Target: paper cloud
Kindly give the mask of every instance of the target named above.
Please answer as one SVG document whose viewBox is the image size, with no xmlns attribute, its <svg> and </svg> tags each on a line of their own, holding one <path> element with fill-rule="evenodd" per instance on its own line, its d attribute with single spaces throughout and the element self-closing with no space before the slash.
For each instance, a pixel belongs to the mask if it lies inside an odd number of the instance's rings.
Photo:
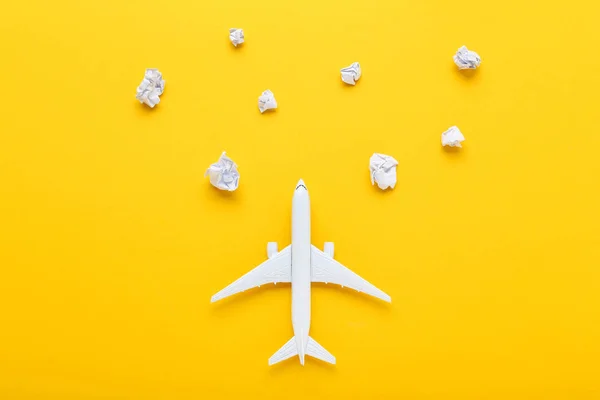
<svg viewBox="0 0 600 400">
<path fill-rule="evenodd" d="M 380 189 L 384 190 L 388 188 L 394 188 L 397 180 L 396 166 L 397 166 L 399 162 L 390 156 L 378 153 L 374 153 L 371 157 L 369 163 L 371 175 L 371 181 L 372 185 L 377 184 Z"/>
<path fill-rule="evenodd" d="M 478 67 L 481 62 L 481 58 L 476 52 L 468 50 L 466 46 L 461 46 L 453 57 L 455 63 L 460 70 L 467 69 L 474 69 Z"/>
<path fill-rule="evenodd" d="M 272 92 L 269 90 L 265 90 L 258 99 L 258 106 L 261 113 L 264 113 L 266 110 L 275 109 L 277 108 L 277 103 Z"/>
<path fill-rule="evenodd" d="M 355 83 L 361 76 L 361 68 L 359 62 L 354 62 L 350 66 L 341 69 L 341 77 L 342 81 L 346 83 L 351 85 L 355 85 Z"/>
<path fill-rule="evenodd" d="M 441 138 L 442 146 L 455 147 L 462 147 L 461 142 L 465 140 L 464 136 L 461 132 L 456 126 L 449 127 L 449 129 L 442 133 Z"/>
<path fill-rule="evenodd" d="M 242 29 L 235 28 L 231 28 L 229 31 L 229 38 L 232 44 L 236 47 L 241 44 L 244 43 L 244 33 Z"/>
<path fill-rule="evenodd" d="M 204 176 L 209 176 L 211 184 L 220 190 L 233 191 L 237 189 L 239 184 L 239 173 L 237 170 L 237 165 L 223 152 L 218 161 L 210 166 Z"/>
<path fill-rule="evenodd" d="M 136 99 L 152 108 L 160 102 L 159 96 L 163 94 L 165 82 L 162 78 L 162 74 L 156 69 L 147 69 L 143 80 L 137 89 Z"/>
</svg>

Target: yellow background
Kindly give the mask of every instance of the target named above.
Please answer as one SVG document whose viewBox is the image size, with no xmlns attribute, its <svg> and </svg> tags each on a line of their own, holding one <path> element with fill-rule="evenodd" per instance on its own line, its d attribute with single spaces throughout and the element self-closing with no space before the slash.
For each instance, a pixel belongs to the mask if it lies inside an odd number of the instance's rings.
<svg viewBox="0 0 600 400">
<path fill-rule="evenodd" d="M 330 399 L 598 399 L 600 395 L 600 196 L 599 177 L 600 7 L 597 2 L 449 1 L 279 1 L 39 1 L 5 2 L 0 30 L 0 133 L 0 399 L 213 399 L 230 395 L 239 399 L 305 398 Z M 211 306 L 210 296 L 266 258 L 266 241 L 289 244 L 292 192 L 299 177 L 305 180 L 312 198 L 313 243 L 336 242 L 336 258 L 392 296 L 391 306 L 339 288 L 316 286 L 313 292 L 311 335 L 338 358 L 334 368 L 309 359 L 304 368 L 294 359 L 269 369 L 266 359 L 292 336 L 289 286 L 265 287 Z M 242 179 L 239 190 L 231 194 L 216 191 L 202 174 L 224 149 L 239 164 Z M 369 184 L 368 161 L 373 152 L 389 153 L 399 160 L 397 188 L 383 193 Z M 148 66 L 162 70 L 167 90 L 153 111 L 135 101 L 135 90 Z M 484 63 L 475 73 L 458 73 L 451 56 L 463 43 L 481 54 Z M 452 125 L 458 125 L 467 138 L 461 151 L 443 151 L 439 134 Z M 363 77 L 355 87 L 344 86 L 338 70 L 354 61 L 362 63 Z M 276 112 L 260 115 L 256 99 L 264 89 L 272 89 L 280 106 Z M 228 42 L 228 27 L 245 29 L 247 42 L 237 50 Z"/>
</svg>

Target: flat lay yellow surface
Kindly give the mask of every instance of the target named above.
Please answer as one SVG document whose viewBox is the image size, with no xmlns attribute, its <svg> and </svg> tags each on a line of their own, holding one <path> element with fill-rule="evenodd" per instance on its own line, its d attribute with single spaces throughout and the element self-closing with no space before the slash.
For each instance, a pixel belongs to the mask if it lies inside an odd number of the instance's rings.
<svg viewBox="0 0 600 400">
<path fill-rule="evenodd" d="M 598 96 L 600 89 L 600 6 L 598 2 L 372 1 L 188 1 L 29 1 L 4 3 L 0 28 L 0 138 L 0 399 L 457 399 L 600 399 L 600 124 Z M 265 259 L 267 241 L 290 244 L 292 190 L 302 177 L 311 195 L 313 244 L 335 241 L 337 260 L 392 296 L 391 305 L 331 284 L 313 286 L 311 336 L 338 358 L 335 367 L 308 358 L 303 368 L 296 357 L 270 368 L 266 360 L 292 336 L 290 285 L 268 285 L 210 305 L 211 296 Z M 221 193 L 202 175 L 224 150 L 238 163 L 241 178 L 238 191 Z M 399 160 L 397 187 L 385 192 L 371 186 L 367 162 L 374 152 L 389 154 Z M 159 104 L 152 110 L 134 98 L 146 68 L 159 68 L 167 84 Z M 451 58 L 462 44 L 479 53 L 483 61 L 477 71 L 459 72 Z M 467 137 L 461 150 L 444 150 L 440 134 L 455 124 Z M 355 87 L 343 84 L 338 70 L 358 60 L 364 73 Z M 256 98 L 270 88 L 280 105 L 276 111 L 260 114 Z M 235 49 L 227 38 L 229 27 L 243 27 L 247 42 Z"/>
</svg>

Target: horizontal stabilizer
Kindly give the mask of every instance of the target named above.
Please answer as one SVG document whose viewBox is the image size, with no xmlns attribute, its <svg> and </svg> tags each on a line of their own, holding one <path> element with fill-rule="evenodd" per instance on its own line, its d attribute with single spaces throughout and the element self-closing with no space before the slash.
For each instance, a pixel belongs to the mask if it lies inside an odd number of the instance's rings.
<svg viewBox="0 0 600 400">
<path fill-rule="evenodd" d="M 310 356 L 331 364 L 336 364 L 336 358 L 323 347 L 318 343 L 310 336 L 308 340 L 306 354 Z"/>
<path fill-rule="evenodd" d="M 298 354 L 297 350 L 297 346 L 295 341 L 295 337 L 293 337 L 285 344 L 274 354 L 269 358 L 269 365 L 273 365 L 292 357 Z"/>
</svg>

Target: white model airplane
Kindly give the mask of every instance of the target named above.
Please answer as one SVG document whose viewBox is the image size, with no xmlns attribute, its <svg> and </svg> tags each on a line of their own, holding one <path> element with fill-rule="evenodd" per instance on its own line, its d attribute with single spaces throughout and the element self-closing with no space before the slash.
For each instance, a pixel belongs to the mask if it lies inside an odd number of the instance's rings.
<svg viewBox="0 0 600 400">
<path fill-rule="evenodd" d="M 335 365 L 336 358 L 309 336 L 310 320 L 311 282 L 333 283 L 348 287 L 391 303 L 391 297 L 377 288 L 338 262 L 333 259 L 334 247 L 332 242 L 326 242 L 323 251 L 310 244 L 310 202 L 308 192 L 302 179 L 297 184 L 293 198 L 292 223 L 292 243 L 281 251 L 277 250 L 277 243 L 269 242 L 267 246 L 267 260 L 213 296 L 210 302 L 215 302 L 224 298 L 255 287 L 270 283 L 291 282 L 292 294 L 292 320 L 294 336 L 269 359 L 269 366 L 298 355 L 302 366 L 307 355 Z"/>
</svg>

